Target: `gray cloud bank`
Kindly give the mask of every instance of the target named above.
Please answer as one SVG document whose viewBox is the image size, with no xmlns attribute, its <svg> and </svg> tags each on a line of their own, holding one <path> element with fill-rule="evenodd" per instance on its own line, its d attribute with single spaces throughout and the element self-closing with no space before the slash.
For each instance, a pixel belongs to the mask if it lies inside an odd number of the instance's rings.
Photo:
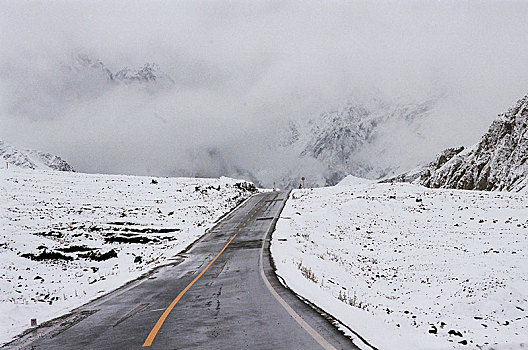
<svg viewBox="0 0 528 350">
<path fill-rule="evenodd" d="M 446 146 L 475 143 L 495 116 L 528 92 L 528 2 L 439 1 L 435 2 L 291 1 L 239 2 L 203 1 L 155 2 L 133 1 L 34 2 L 0 1 L 0 134 L 0 138 L 14 145 L 39 149 L 60 154 L 79 171 L 163 175 L 179 174 L 215 176 L 252 169 L 261 178 L 275 179 L 300 169 L 314 176 L 320 170 L 320 164 L 299 160 L 295 152 L 272 147 L 281 140 L 278 130 L 286 120 L 306 120 L 355 100 L 377 98 L 398 103 L 420 103 L 433 98 L 436 102 L 430 118 L 413 131 L 395 128 L 391 137 L 400 143 L 402 162 L 409 165 L 428 158 Z M 174 87 L 154 89 L 135 84 L 110 84 L 107 78 L 74 64 L 78 53 L 100 60 L 112 73 L 126 67 L 137 70 L 147 62 L 155 62 L 174 82 Z"/>
</svg>

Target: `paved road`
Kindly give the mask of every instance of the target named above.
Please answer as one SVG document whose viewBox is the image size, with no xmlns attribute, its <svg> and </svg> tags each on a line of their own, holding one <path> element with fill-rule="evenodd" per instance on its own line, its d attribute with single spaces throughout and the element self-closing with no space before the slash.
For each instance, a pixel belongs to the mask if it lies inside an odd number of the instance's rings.
<svg viewBox="0 0 528 350">
<path fill-rule="evenodd" d="M 282 191 L 255 195 L 230 214 L 199 240 L 187 252 L 177 255 L 173 264 L 159 269 L 148 277 L 134 282 L 104 297 L 82 307 L 60 320 L 27 335 L 11 345 L 12 348 L 56 349 L 138 349 L 143 346 L 158 349 L 357 349 L 352 342 L 338 331 L 323 317 L 280 284 L 270 265 L 269 250 L 269 231 L 282 208 L 288 194 Z"/>
</svg>

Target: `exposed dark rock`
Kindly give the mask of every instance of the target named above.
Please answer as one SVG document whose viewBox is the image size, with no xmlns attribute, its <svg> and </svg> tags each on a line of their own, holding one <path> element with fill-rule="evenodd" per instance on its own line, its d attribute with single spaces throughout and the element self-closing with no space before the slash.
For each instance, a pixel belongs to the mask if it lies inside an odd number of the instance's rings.
<svg viewBox="0 0 528 350">
<path fill-rule="evenodd" d="M 430 329 L 427 331 L 431 334 L 437 334 L 437 327 L 435 325 L 431 325 L 431 329 Z"/>
<path fill-rule="evenodd" d="M 457 336 L 459 337 L 463 337 L 462 333 L 459 331 L 451 329 L 451 330 L 448 331 L 448 334 L 451 335 Z"/>
<path fill-rule="evenodd" d="M 159 243 L 159 240 L 156 238 L 151 238 L 143 236 L 135 235 L 118 235 L 114 236 L 104 237 L 105 243 L 136 243 L 143 244 L 152 242 L 155 243 Z"/>
<path fill-rule="evenodd" d="M 92 251 L 84 254 L 79 254 L 79 258 L 80 257 L 95 261 L 103 261 L 107 260 L 111 258 L 114 258 L 118 256 L 117 252 L 113 249 L 109 251 L 101 254 L 100 252 L 96 252 Z"/>
<path fill-rule="evenodd" d="M 242 191 L 255 192 L 257 192 L 258 191 L 256 187 L 253 183 L 247 182 L 239 182 L 232 185 L 236 188 L 237 188 Z"/>
<path fill-rule="evenodd" d="M 75 246 L 71 246 L 62 248 L 57 248 L 59 251 L 67 253 L 76 252 L 90 251 L 95 249 L 93 248 L 88 247 L 85 245 L 80 246 L 78 245 L 73 245 Z"/>
<path fill-rule="evenodd" d="M 46 237 L 62 238 L 64 236 L 62 232 L 53 230 L 48 230 L 50 231 L 41 232 L 37 232 L 33 233 L 34 235 Z"/>
<path fill-rule="evenodd" d="M 38 254 L 28 253 L 22 254 L 21 256 L 28 259 L 36 261 L 51 260 L 73 260 L 72 256 L 68 256 L 58 252 L 44 250 Z"/>
</svg>

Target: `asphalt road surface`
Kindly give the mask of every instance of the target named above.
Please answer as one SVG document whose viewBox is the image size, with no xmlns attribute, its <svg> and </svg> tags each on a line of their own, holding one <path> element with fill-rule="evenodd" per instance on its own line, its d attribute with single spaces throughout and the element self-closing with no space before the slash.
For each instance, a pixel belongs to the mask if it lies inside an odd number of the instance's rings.
<svg viewBox="0 0 528 350">
<path fill-rule="evenodd" d="M 174 258 L 174 262 L 101 298 L 76 309 L 70 314 L 40 327 L 8 345 L 8 348 L 43 349 L 137 349 L 144 347 L 154 349 L 358 349 L 351 340 L 342 335 L 328 320 L 280 284 L 271 266 L 268 247 L 271 230 L 282 209 L 287 196 L 286 191 L 256 194 L 221 221 L 187 250 Z"/>
</svg>

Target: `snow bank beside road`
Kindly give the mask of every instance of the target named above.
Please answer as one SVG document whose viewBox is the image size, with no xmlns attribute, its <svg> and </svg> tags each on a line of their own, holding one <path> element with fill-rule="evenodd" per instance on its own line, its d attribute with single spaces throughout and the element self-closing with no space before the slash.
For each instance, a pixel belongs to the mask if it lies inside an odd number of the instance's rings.
<svg viewBox="0 0 528 350">
<path fill-rule="evenodd" d="M 30 318 L 37 318 L 39 323 L 60 315 L 139 276 L 156 266 L 168 261 L 213 225 L 214 221 L 252 194 L 247 183 L 228 178 L 214 179 L 162 178 L 104 175 L 10 169 L 0 171 L 0 314 L 0 343 L 5 342 L 29 326 Z"/>
<path fill-rule="evenodd" d="M 409 184 L 388 184 L 362 183 L 354 185 L 354 181 L 334 187 L 293 191 L 274 233 L 271 249 L 278 273 L 293 290 L 336 317 L 380 349 L 445 349 L 459 347 L 469 348 L 498 344 L 505 348 L 519 348 L 519 344 L 528 344 L 528 197 L 517 194 L 450 190 L 433 190 Z"/>
</svg>

